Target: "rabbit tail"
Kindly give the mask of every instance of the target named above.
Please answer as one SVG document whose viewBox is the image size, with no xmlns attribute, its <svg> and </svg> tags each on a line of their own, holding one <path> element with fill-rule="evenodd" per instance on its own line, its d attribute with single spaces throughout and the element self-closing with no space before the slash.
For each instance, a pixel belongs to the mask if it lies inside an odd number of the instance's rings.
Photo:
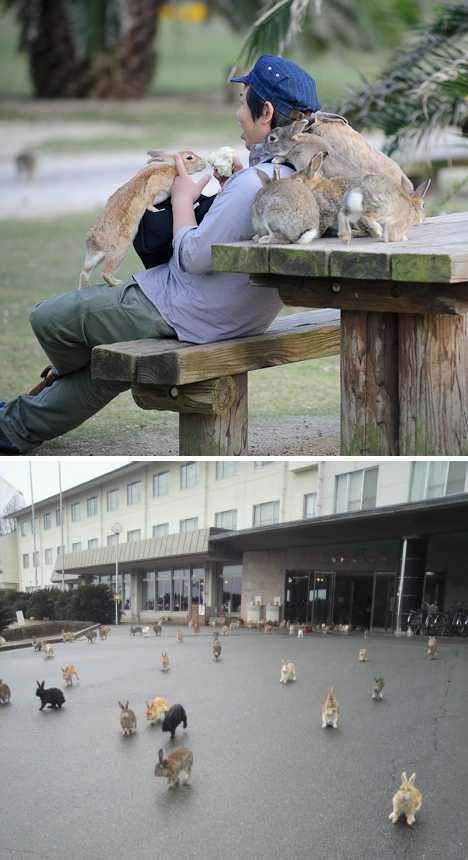
<svg viewBox="0 0 468 860">
<path fill-rule="evenodd" d="M 88 248 L 82 270 L 80 274 L 79 287 L 80 289 L 89 287 L 90 276 L 95 267 L 103 260 L 106 255 L 104 251 Z"/>
<path fill-rule="evenodd" d="M 354 218 L 359 218 L 363 210 L 363 193 L 359 188 L 355 188 L 346 193 L 344 200 L 344 208 L 345 214 Z"/>
</svg>

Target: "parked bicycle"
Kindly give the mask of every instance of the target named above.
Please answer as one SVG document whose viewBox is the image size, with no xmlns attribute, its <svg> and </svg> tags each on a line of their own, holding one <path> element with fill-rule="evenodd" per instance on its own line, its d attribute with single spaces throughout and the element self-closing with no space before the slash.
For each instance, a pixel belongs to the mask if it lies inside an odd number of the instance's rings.
<svg viewBox="0 0 468 860">
<path fill-rule="evenodd" d="M 466 608 L 460 604 L 450 608 L 447 612 L 440 610 L 437 604 L 433 604 L 423 603 L 421 608 L 417 610 L 410 610 L 407 617 L 407 627 L 416 635 L 421 634 L 429 636 L 459 635 L 464 637 L 468 635 L 468 612 Z"/>
</svg>

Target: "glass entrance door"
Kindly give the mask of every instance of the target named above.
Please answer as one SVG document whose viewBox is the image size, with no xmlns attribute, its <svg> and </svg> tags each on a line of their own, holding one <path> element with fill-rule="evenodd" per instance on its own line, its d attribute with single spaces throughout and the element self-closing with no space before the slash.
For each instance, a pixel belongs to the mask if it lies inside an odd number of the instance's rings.
<svg viewBox="0 0 468 860">
<path fill-rule="evenodd" d="M 389 631 L 393 630 L 394 624 L 395 599 L 396 579 L 395 574 L 383 574 L 375 573 L 375 584 L 373 612 L 372 627 Z"/>
<path fill-rule="evenodd" d="M 285 619 L 293 623 L 306 623 L 308 620 L 308 604 L 309 592 L 310 574 L 304 572 L 298 573 L 290 571 L 286 575 L 285 614 Z"/>
<path fill-rule="evenodd" d="M 311 608 L 311 624 L 316 625 L 326 624 L 330 622 L 333 609 L 333 596 L 335 580 L 335 574 L 323 571 L 315 571 L 311 579 L 310 596 Z"/>
</svg>

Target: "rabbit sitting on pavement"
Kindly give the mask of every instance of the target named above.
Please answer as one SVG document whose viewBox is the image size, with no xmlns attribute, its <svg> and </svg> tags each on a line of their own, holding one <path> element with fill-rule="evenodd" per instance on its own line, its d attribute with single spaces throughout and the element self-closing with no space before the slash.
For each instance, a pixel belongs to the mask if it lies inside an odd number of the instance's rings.
<svg viewBox="0 0 468 860">
<path fill-rule="evenodd" d="M 392 803 L 393 807 L 393 811 L 389 815 L 390 820 L 395 824 L 398 820 L 400 816 L 404 815 L 408 825 L 412 826 L 415 820 L 415 814 L 421 809 L 422 803 L 422 793 L 414 786 L 416 774 L 412 774 L 409 779 L 404 771 L 401 776 L 401 783 L 400 787 L 393 797 Z"/>
<path fill-rule="evenodd" d="M 179 785 L 181 780 L 186 784 L 190 778 L 193 761 L 193 755 L 191 751 L 183 747 L 178 747 L 165 758 L 161 748 L 158 753 L 158 761 L 155 766 L 154 773 L 155 777 L 168 777 L 168 788 L 174 788 Z"/>
<path fill-rule="evenodd" d="M 136 717 L 134 711 L 129 708 L 129 702 L 127 701 L 125 705 L 119 701 L 118 703 L 121 710 L 120 719 L 120 725 L 123 736 L 130 736 L 136 732 Z"/>
</svg>

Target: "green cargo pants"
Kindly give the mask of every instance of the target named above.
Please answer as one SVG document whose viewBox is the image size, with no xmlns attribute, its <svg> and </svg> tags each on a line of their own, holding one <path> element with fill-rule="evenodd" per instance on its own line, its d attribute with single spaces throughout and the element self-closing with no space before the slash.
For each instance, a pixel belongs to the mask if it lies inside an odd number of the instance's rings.
<svg viewBox="0 0 468 860">
<path fill-rule="evenodd" d="M 67 293 L 41 302 L 33 307 L 30 320 L 35 334 L 59 378 L 37 395 L 20 395 L 0 408 L 0 428 L 10 441 L 22 453 L 32 450 L 45 441 L 61 435 L 78 426 L 101 409 L 115 397 L 130 387 L 128 383 L 91 379 L 90 361 L 92 348 L 100 344 L 148 338 L 176 338 L 175 330 L 164 320 L 155 306 L 133 280 L 117 288 L 99 286 Z"/>
</svg>

